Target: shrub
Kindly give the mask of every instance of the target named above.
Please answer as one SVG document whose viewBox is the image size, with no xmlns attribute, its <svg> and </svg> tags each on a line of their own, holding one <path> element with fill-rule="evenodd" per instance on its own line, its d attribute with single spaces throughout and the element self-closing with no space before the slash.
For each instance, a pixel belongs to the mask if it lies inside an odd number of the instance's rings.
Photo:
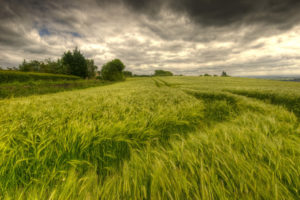
<svg viewBox="0 0 300 200">
<path fill-rule="evenodd" d="M 24 72 L 35 71 L 39 71 L 40 69 L 41 62 L 37 61 L 38 60 L 33 60 L 29 62 L 28 63 L 25 59 L 22 64 L 19 65 L 19 70 Z"/>
<path fill-rule="evenodd" d="M 102 80 L 117 81 L 124 80 L 124 76 L 123 71 L 125 69 L 125 65 L 118 59 L 115 59 L 111 61 L 102 66 L 101 73 L 101 77 L 104 79 Z"/>
<path fill-rule="evenodd" d="M 173 76 L 173 73 L 169 71 L 161 70 L 155 70 L 154 76 Z"/>
<path fill-rule="evenodd" d="M 67 74 L 67 70 L 66 66 L 62 63 L 61 59 L 56 60 L 58 61 L 52 61 L 51 59 L 47 59 L 44 61 L 40 61 L 34 60 L 28 61 L 24 60 L 19 66 L 18 68 L 20 71 L 27 72 L 38 72 L 45 73 L 62 74 Z"/>
<path fill-rule="evenodd" d="M 133 76 L 132 72 L 128 71 L 123 71 L 124 76 L 127 77 L 132 77 Z"/>
<path fill-rule="evenodd" d="M 90 59 L 88 59 L 86 60 L 87 64 L 88 78 L 92 78 L 96 76 L 96 71 L 97 67 L 94 63 L 94 60 Z"/>
</svg>

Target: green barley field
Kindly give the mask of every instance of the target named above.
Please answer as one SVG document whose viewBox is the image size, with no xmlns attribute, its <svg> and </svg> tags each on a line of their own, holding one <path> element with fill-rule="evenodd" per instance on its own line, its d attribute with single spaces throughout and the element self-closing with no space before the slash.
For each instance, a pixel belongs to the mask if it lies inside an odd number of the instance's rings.
<svg viewBox="0 0 300 200">
<path fill-rule="evenodd" d="M 3 98 L 0 102 L 0 199 L 53 199 L 66 200 L 71 199 L 132 200 L 189 199 L 193 200 L 202 199 L 273 199 L 300 199 L 300 83 L 228 77 L 184 77 L 174 77 L 130 78 L 122 82 L 85 89 L 14 98 Z"/>
</svg>

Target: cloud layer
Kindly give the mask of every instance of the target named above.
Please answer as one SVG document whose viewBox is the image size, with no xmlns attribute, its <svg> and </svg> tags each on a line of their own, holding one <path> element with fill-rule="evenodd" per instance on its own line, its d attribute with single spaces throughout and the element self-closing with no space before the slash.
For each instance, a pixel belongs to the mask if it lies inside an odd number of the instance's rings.
<svg viewBox="0 0 300 200">
<path fill-rule="evenodd" d="M 17 66 L 24 59 L 32 59 L 59 58 L 65 51 L 78 46 L 87 57 L 94 59 L 99 66 L 116 57 L 124 61 L 128 69 L 138 74 L 150 74 L 156 69 L 168 69 L 178 74 L 195 75 L 203 73 L 219 74 L 224 70 L 233 75 L 279 75 L 300 74 L 300 36 L 300 0 L 226 0 L 151 0 L 89 0 L 85 1 L 49 0 L 40 1 L 36 0 L 8 0 L 0 2 L 0 66 Z"/>
</svg>

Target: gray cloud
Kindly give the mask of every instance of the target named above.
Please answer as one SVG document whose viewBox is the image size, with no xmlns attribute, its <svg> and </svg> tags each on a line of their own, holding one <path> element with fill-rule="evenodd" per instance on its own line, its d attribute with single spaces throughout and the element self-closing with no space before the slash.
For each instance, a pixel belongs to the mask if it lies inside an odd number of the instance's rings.
<svg viewBox="0 0 300 200">
<path fill-rule="evenodd" d="M 295 45 L 289 45 L 293 42 L 300 42 L 297 38 L 299 34 L 300 2 L 296 0 L 226 0 L 163 0 L 89 0 L 85 1 L 51 0 L 8 0 L 0 2 L 0 66 L 18 65 L 23 59 L 33 59 L 58 58 L 67 50 L 78 46 L 87 57 L 93 58 L 99 66 L 116 57 L 122 59 L 130 70 L 140 74 L 145 73 L 151 73 L 157 68 L 167 69 L 179 74 L 196 75 L 200 73 L 209 73 L 216 74 L 224 70 L 236 75 L 242 74 L 287 73 L 300 73 L 298 66 L 300 59 L 296 54 L 300 49 Z"/>
<path fill-rule="evenodd" d="M 168 0 L 163 1 L 155 0 L 150 1 L 146 0 L 123 0 L 122 2 L 130 8 L 135 11 L 152 15 L 169 9 L 175 12 L 185 14 L 199 24 L 207 26 L 223 26 L 235 23 L 241 24 L 245 23 L 282 24 L 281 28 L 287 28 L 296 23 L 296 19 L 299 19 L 300 3 L 298 0 L 287 0 L 283 1 L 275 0 L 217 0 Z"/>
</svg>

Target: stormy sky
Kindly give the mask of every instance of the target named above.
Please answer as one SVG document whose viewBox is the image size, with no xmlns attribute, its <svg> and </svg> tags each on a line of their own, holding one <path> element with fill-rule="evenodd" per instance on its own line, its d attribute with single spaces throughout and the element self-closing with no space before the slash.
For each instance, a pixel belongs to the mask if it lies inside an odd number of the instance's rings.
<svg viewBox="0 0 300 200">
<path fill-rule="evenodd" d="M 30 60 L 34 59 L 41 60 L 48 58 L 57 59 L 67 50 L 73 49 L 77 46 L 86 57 L 94 59 L 99 68 L 106 62 L 116 58 L 121 59 L 129 70 L 137 74 L 151 74 L 156 69 L 170 70 L 176 74 L 195 75 L 206 73 L 219 74 L 224 70 L 229 74 L 237 76 L 258 75 L 300 75 L 300 0 L 294 0 L 87 0 L 83 1 L 77 0 L 0 0 L 0 67 L 18 66 L 24 59 Z"/>
</svg>

